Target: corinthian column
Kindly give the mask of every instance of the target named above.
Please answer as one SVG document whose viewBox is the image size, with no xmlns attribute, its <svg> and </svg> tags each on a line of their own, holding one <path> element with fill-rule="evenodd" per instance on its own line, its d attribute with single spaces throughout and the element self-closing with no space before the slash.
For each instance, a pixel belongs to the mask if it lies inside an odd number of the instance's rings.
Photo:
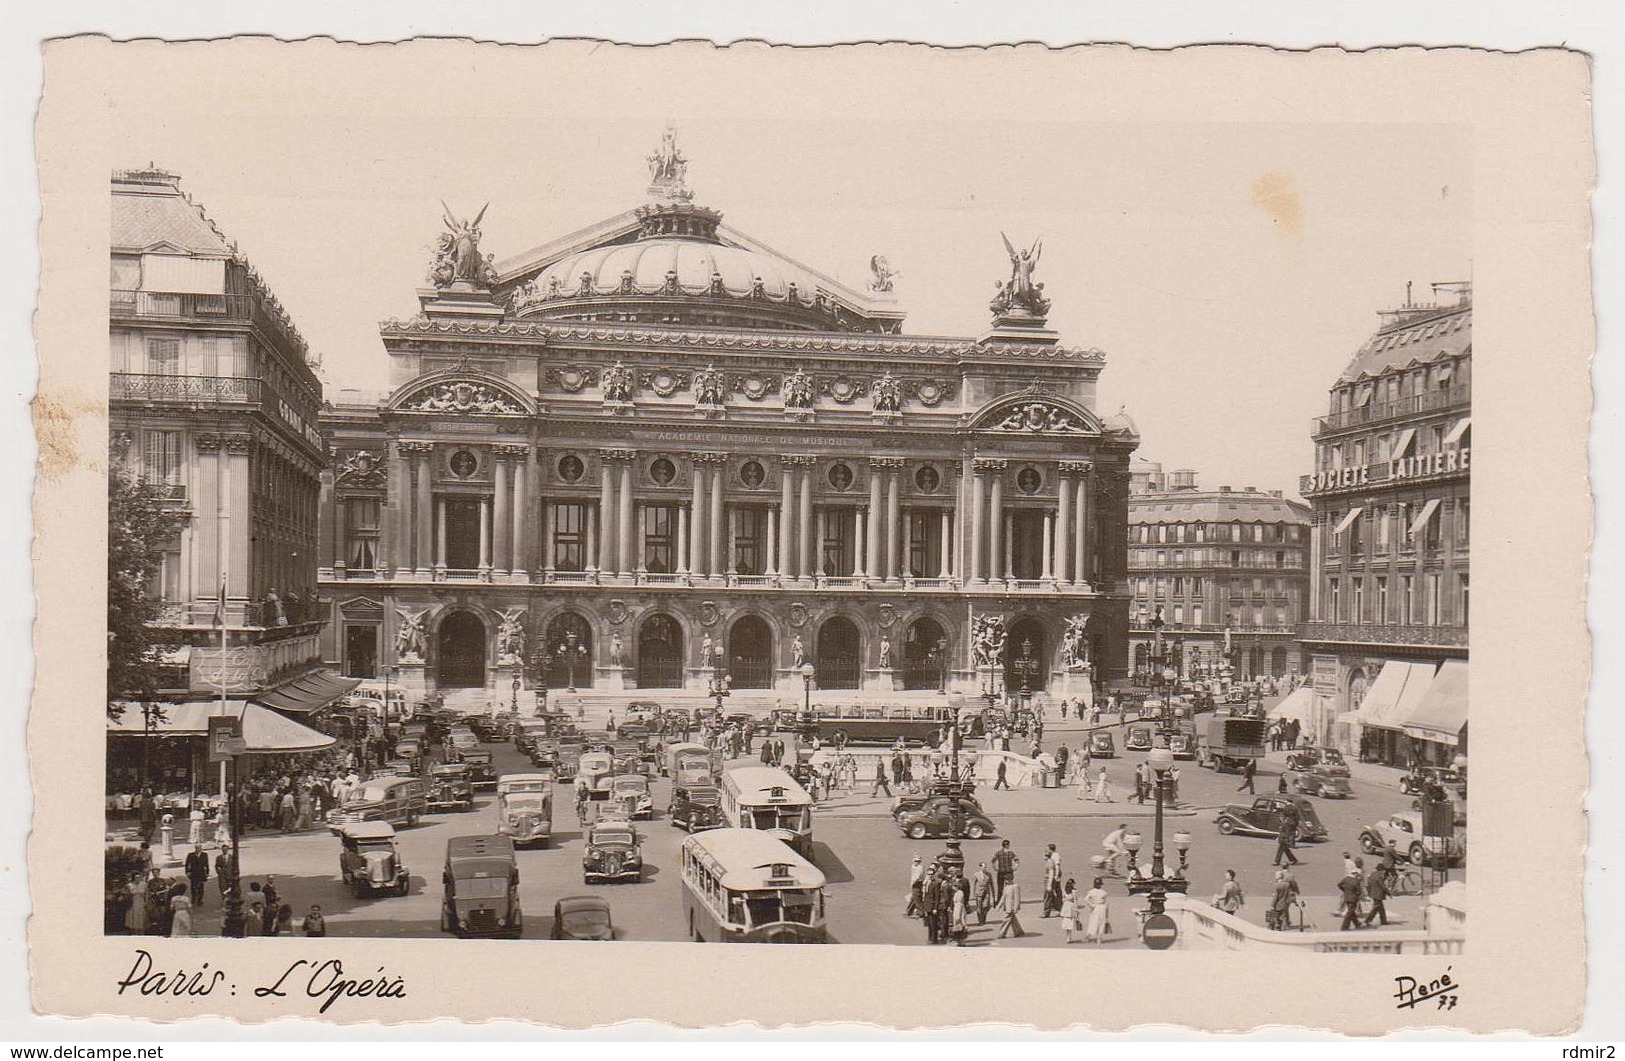
<svg viewBox="0 0 1625 1061">
<path fill-rule="evenodd" d="M 726 533 L 724 520 L 723 485 L 724 465 L 720 456 L 715 457 L 710 470 L 711 504 L 709 521 L 710 527 L 710 573 L 714 576 L 721 576 L 727 568 L 724 559 L 724 538 Z"/>
<path fill-rule="evenodd" d="M 867 513 L 867 539 L 865 551 L 865 565 L 869 578 L 882 579 L 886 576 L 884 559 L 881 555 L 882 487 L 883 465 L 877 458 L 871 458 L 869 462 L 869 503 Z"/>
<path fill-rule="evenodd" d="M 970 541 L 968 561 L 966 572 L 967 583 L 974 583 L 983 581 L 983 535 L 985 488 L 983 471 L 978 467 L 974 467 L 972 475 L 972 500 L 969 516 Z"/>
<path fill-rule="evenodd" d="M 626 454 L 621 457 L 619 500 L 619 516 L 620 544 L 619 571 L 629 577 L 638 565 L 635 543 L 635 525 L 633 517 L 633 454 Z"/>
<path fill-rule="evenodd" d="M 509 477 L 510 463 L 498 452 L 493 466 L 495 503 L 493 534 L 494 553 L 493 566 L 500 572 L 509 569 L 508 559 L 510 547 L 509 532 L 511 521 L 509 510 Z"/>
<path fill-rule="evenodd" d="M 696 577 L 702 577 L 706 574 L 705 555 L 705 515 L 706 505 L 705 482 L 706 465 L 703 454 L 691 454 L 692 493 L 690 503 L 690 524 L 689 547 L 691 553 L 688 564 L 690 574 Z"/>
<path fill-rule="evenodd" d="M 1003 473 L 1006 461 L 996 461 L 997 468 L 991 468 L 990 498 L 988 515 L 990 544 L 988 561 L 990 582 L 1008 578 L 1008 571 L 1004 564 L 1004 536 Z"/>
<path fill-rule="evenodd" d="M 1072 548 L 1070 538 L 1071 519 L 1073 503 L 1072 494 L 1073 480 L 1063 468 L 1060 475 L 1053 567 L 1057 582 L 1064 584 L 1071 580 Z"/>
<path fill-rule="evenodd" d="M 796 577 L 793 543 L 793 492 L 794 458 L 781 455 L 781 496 L 778 527 L 779 535 L 778 555 L 779 573 L 786 580 Z"/>
<path fill-rule="evenodd" d="M 800 463 L 799 473 L 800 491 L 800 502 L 798 516 L 799 535 L 798 558 L 798 576 L 803 579 L 810 579 L 813 568 L 811 551 L 812 547 L 812 475 L 813 469 L 811 459 L 803 458 Z"/>
<path fill-rule="evenodd" d="M 608 450 L 600 453 L 600 469 L 601 489 L 598 510 L 598 555 L 595 559 L 598 571 L 612 573 L 617 570 L 616 549 L 614 493 L 614 468 Z"/>
</svg>

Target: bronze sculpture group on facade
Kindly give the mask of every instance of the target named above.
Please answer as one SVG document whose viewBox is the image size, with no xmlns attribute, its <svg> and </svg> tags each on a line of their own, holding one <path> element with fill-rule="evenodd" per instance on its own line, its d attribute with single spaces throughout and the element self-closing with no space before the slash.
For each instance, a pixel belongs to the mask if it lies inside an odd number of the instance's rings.
<svg viewBox="0 0 1625 1061">
<path fill-rule="evenodd" d="M 1033 280 L 1033 274 L 1042 252 L 1042 238 L 1036 240 L 1030 248 L 1018 251 L 1005 234 L 1000 232 L 1010 263 L 1010 277 L 998 284 L 997 293 L 989 307 L 996 316 L 1026 316 L 1043 319 L 1047 314 L 1052 302 L 1042 294 L 1044 285 Z"/>
<path fill-rule="evenodd" d="M 442 199 L 443 217 L 447 230 L 438 236 L 434 255 L 427 278 L 436 289 L 443 289 L 460 282 L 481 285 L 490 285 L 496 278 L 493 255 L 481 256 L 479 246 L 481 235 L 480 224 L 489 205 L 484 206 L 471 220 L 457 218 Z"/>
</svg>

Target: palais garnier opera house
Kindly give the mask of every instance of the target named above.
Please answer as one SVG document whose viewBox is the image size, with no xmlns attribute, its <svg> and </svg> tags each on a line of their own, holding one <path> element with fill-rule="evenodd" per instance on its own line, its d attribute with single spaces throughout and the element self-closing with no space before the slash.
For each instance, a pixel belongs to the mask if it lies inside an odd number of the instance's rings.
<svg viewBox="0 0 1625 1061">
<path fill-rule="evenodd" d="M 650 159 L 646 199 L 628 210 L 498 263 L 479 247 L 501 204 L 461 217 L 448 211 L 415 317 L 379 326 L 389 363 L 389 393 L 336 392 L 322 419 L 333 459 L 323 481 L 319 583 L 329 615 L 324 658 L 348 675 L 392 681 L 407 695 L 505 704 L 520 691 L 577 689 L 581 695 L 698 696 L 725 671 L 735 695 L 798 703 L 809 678 L 820 696 L 877 702 L 1028 687 L 1035 695 L 1074 696 L 1127 672 L 1126 509 L 1136 429 L 1125 414 L 1102 418 L 1095 406 L 1102 352 L 1063 344 L 1047 326 L 1040 243 L 1011 242 L 966 259 L 997 284 L 986 333 L 975 337 L 909 336 L 887 261 L 864 247 L 872 278 L 858 291 L 731 227 L 687 188 L 687 164 L 670 130 Z"/>
</svg>

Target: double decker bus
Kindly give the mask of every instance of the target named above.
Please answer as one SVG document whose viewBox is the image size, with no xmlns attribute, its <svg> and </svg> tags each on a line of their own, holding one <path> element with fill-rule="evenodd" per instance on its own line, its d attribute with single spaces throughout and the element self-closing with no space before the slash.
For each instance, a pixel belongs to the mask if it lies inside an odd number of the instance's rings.
<svg viewBox="0 0 1625 1061">
<path fill-rule="evenodd" d="M 719 782 L 722 821 L 727 828 L 761 831 L 787 844 L 803 858 L 812 858 L 812 797 L 786 770 L 770 767 L 735 767 L 724 772 Z"/>
<path fill-rule="evenodd" d="M 892 744 L 899 740 L 911 745 L 937 745 L 953 721 L 953 710 L 942 706 L 874 706 L 852 705 L 830 706 L 813 705 L 811 718 L 806 720 L 804 730 L 809 737 L 815 732 L 821 741 L 842 744 Z M 959 721 L 962 740 L 980 736 L 983 728 L 980 713 L 962 710 Z"/>
<path fill-rule="evenodd" d="M 820 943 L 829 941 L 825 923 L 824 874 L 769 833 L 751 829 L 726 828 L 697 833 L 685 839 L 680 850 L 683 902 L 690 938 L 699 941 L 784 943 Z"/>
</svg>

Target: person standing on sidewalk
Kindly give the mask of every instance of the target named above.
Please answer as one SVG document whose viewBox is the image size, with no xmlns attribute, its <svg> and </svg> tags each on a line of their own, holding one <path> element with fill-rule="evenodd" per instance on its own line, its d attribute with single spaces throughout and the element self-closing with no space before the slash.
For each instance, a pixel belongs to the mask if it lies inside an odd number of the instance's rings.
<svg viewBox="0 0 1625 1061">
<path fill-rule="evenodd" d="M 1061 894 L 1061 869 L 1060 860 L 1055 844 L 1050 843 L 1044 855 L 1043 872 L 1042 911 L 1041 917 L 1047 919 L 1059 911 Z"/>
<path fill-rule="evenodd" d="M 971 880 L 971 905 L 977 911 L 979 925 L 985 925 L 987 921 L 987 914 L 992 905 L 995 888 L 992 873 L 988 870 L 986 862 L 978 863 L 978 868 Z"/>
<path fill-rule="evenodd" d="M 1342 906 L 1343 918 L 1339 931 L 1360 928 L 1359 916 L 1362 893 L 1362 882 L 1358 875 L 1350 873 L 1343 876 L 1337 884 L 1342 897 Z"/>
<path fill-rule="evenodd" d="M 1364 922 L 1365 927 L 1371 927 L 1374 920 L 1380 918 L 1383 926 L 1387 927 L 1389 923 L 1385 908 L 1385 901 L 1387 896 L 1386 859 L 1379 859 L 1377 863 L 1367 875 L 1364 882 L 1365 892 L 1371 903 L 1371 907 Z"/>
<path fill-rule="evenodd" d="M 926 930 L 928 944 L 937 944 L 940 940 L 939 920 L 937 912 L 942 896 L 942 883 L 937 865 L 933 864 L 926 871 L 921 888 L 921 910 Z"/>
<path fill-rule="evenodd" d="M 1256 766 L 1257 761 L 1249 758 L 1245 763 L 1242 770 L 1243 781 L 1236 791 L 1240 792 L 1244 791 L 1256 794 L 1255 784 Z"/>
<path fill-rule="evenodd" d="M 192 903 L 194 907 L 201 908 L 205 897 L 205 888 L 209 873 L 209 858 L 201 846 L 194 846 L 184 860 L 184 870 L 190 884 Z"/>
<path fill-rule="evenodd" d="M 1297 865 L 1300 861 L 1293 852 L 1299 821 L 1294 809 L 1282 814 L 1277 834 L 1277 848 L 1273 862 L 1275 866 L 1288 865 Z"/>
<path fill-rule="evenodd" d="M 922 904 L 922 894 L 923 882 L 926 872 L 921 855 L 915 855 L 910 869 L 909 884 L 909 896 L 904 916 L 913 917 L 920 915 Z"/>
</svg>

